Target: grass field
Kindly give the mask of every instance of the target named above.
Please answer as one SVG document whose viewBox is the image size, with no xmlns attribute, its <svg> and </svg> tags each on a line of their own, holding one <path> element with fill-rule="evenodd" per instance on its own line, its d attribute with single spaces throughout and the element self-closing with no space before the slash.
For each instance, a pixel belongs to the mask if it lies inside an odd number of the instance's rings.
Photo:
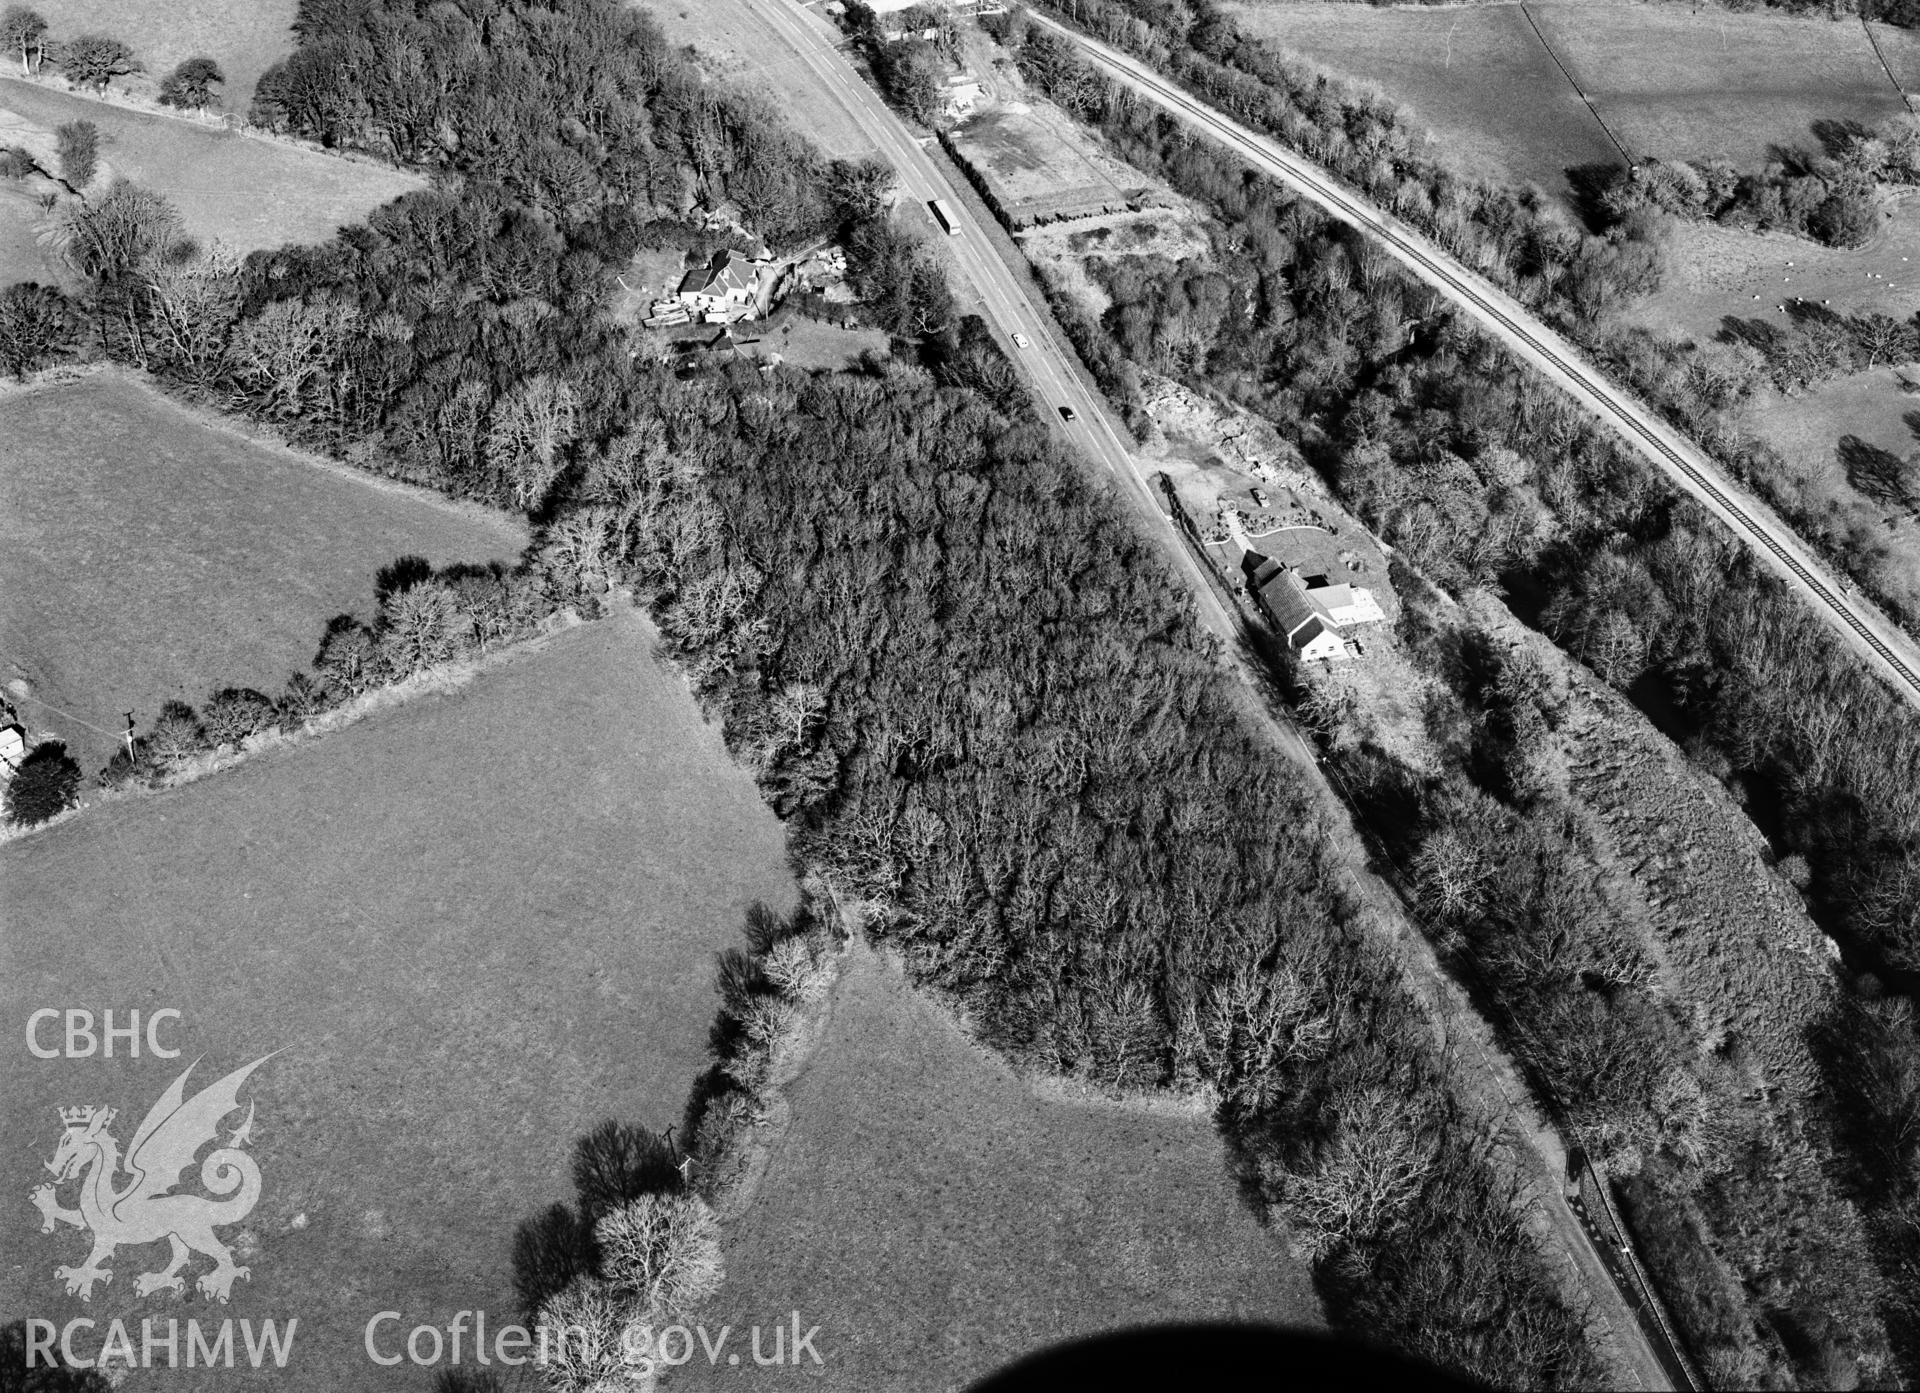
<svg viewBox="0 0 1920 1393">
<path fill-rule="evenodd" d="M 843 370 L 855 364 L 864 354 L 887 356 L 890 342 L 884 330 L 868 327 L 847 328 L 790 312 L 777 314 L 763 323 L 751 323 L 736 331 L 736 340 L 750 340 L 749 351 L 761 358 L 777 353 L 787 365 L 807 369 Z"/>
<path fill-rule="evenodd" d="M 241 253 L 264 247 L 325 241 L 339 228 L 425 182 L 418 177 L 364 160 L 352 160 L 204 126 L 187 119 L 138 112 L 58 92 L 48 86 L 10 79 L 0 83 L 0 111 L 9 111 L 45 131 L 77 118 L 91 121 L 101 130 L 103 171 L 163 192 L 180 211 L 189 233 L 200 238 L 217 238 Z"/>
<path fill-rule="evenodd" d="M 30 191 L 9 181 L 0 187 L 0 287 L 25 282 L 53 285 L 63 283 L 63 269 L 36 236 L 36 228 L 44 214 Z"/>
<path fill-rule="evenodd" d="M 1227 4 L 1244 28 L 1341 74 L 1381 88 L 1435 134 L 1443 150 L 1465 166 L 1497 178 L 1566 195 L 1565 168 L 1618 158 L 1616 148 L 1538 41 L 1518 7 L 1506 5 L 1436 9 L 1377 9 L 1363 4 L 1305 3 L 1281 5 Z"/>
<path fill-rule="evenodd" d="M 1724 154 L 1742 169 L 1762 165 L 1772 144 L 1819 148 L 1811 127 L 1822 119 L 1854 120 L 1870 126 L 1905 110 L 1901 98 L 1858 21 L 1830 22 L 1774 14 L 1702 12 L 1680 5 L 1550 4 L 1531 8 L 1548 42 L 1624 144 L 1639 156 L 1678 157 Z"/>
<path fill-rule="evenodd" d="M 948 1014 L 865 948 L 856 948 L 818 1051 L 788 1093 L 794 1118 L 751 1207 L 727 1231 L 729 1278 L 705 1317 L 744 1329 L 800 1311 L 802 1328 L 818 1323 L 822 1367 L 793 1370 L 708 1368 L 700 1357 L 674 1377 L 691 1388 L 808 1386 L 895 1393 L 960 1387 L 1044 1343 L 1141 1322 L 1240 1318 L 1317 1328 L 1323 1323 L 1304 1271 L 1246 1209 L 1224 1171 L 1224 1150 L 1207 1120 L 1038 1096 L 1000 1061 L 971 1044 Z"/>
<path fill-rule="evenodd" d="M 670 41 L 693 48 L 706 71 L 743 91 L 761 93 L 781 110 L 789 124 L 830 156 L 852 159 L 874 154 L 876 149 L 855 121 L 746 0 L 657 0 L 639 6 L 653 15 Z"/>
<path fill-rule="evenodd" d="M 205 55 L 217 60 L 228 80 L 218 91 L 223 109 L 245 116 L 257 78 L 271 63 L 292 51 L 291 27 L 298 0 L 170 0 L 162 5 L 149 0 L 35 0 L 33 7 L 50 23 L 50 37 L 56 40 L 97 32 L 121 39 L 132 48 L 147 73 L 120 82 L 135 90 L 157 92 L 159 80 L 187 57 Z"/>
<path fill-rule="evenodd" d="M 1896 204 L 1893 214 L 1868 246 L 1853 250 L 1836 249 L 1780 233 L 1758 234 L 1692 222 L 1672 223 L 1661 289 L 1627 309 L 1627 320 L 1672 336 L 1708 340 L 1720 332 L 1725 316 L 1759 317 L 1784 327 L 1789 319 L 1779 307 L 1793 297 L 1828 303 L 1837 312 L 1879 311 L 1904 318 L 1920 306 L 1920 197 L 1908 195 Z"/>
<path fill-rule="evenodd" d="M 1626 319 L 1663 335 L 1705 342 L 1717 337 L 1727 316 L 1787 326 L 1789 297 L 1800 297 L 1844 314 L 1876 310 L 1904 318 L 1920 305 L 1920 198 L 1906 197 L 1871 244 L 1859 250 L 1837 250 L 1780 234 L 1760 235 L 1697 223 L 1674 224 L 1662 289 L 1628 309 Z M 1881 584 L 1908 604 L 1920 608 L 1920 533 L 1911 521 L 1891 530 L 1883 524 L 1889 509 L 1855 492 L 1836 462 L 1836 446 L 1842 435 L 1853 435 L 1902 456 L 1917 448 L 1915 438 L 1903 419 L 1920 401 L 1902 391 L 1894 372 L 1884 366 L 1787 397 L 1765 389 L 1749 409 L 1744 423 L 1783 454 L 1794 489 L 1839 532 L 1858 529 L 1886 548 L 1879 570 Z"/>
<path fill-rule="evenodd" d="M 177 697 L 197 704 L 218 685 L 253 685 L 275 694 L 292 670 L 309 666 L 326 621 L 337 612 L 371 609 L 374 572 L 400 554 L 421 553 L 437 564 L 514 558 L 525 543 L 524 528 L 508 518 L 326 466 L 210 426 L 129 379 L 105 375 L 0 396 L 0 481 L 8 500 L 0 510 L 0 680 L 26 679 L 38 701 L 21 705 L 30 724 L 68 739 L 90 774 L 109 756 L 128 709 L 150 723 L 163 699 Z"/>
<path fill-rule="evenodd" d="M 1903 110 L 1903 101 L 1857 21 L 1837 22 L 1666 5 L 1602 3 L 1424 9 L 1353 4 L 1228 4 L 1246 28 L 1346 76 L 1374 84 L 1402 103 L 1470 168 L 1565 195 L 1565 168 L 1620 159 L 1606 128 L 1635 154 L 1668 157 L 1726 156 L 1743 168 L 1761 165 L 1774 145 L 1816 147 L 1811 124 L 1820 119 L 1852 119 L 1871 125 Z M 1920 36 L 1876 24 L 1874 33 L 1902 82 L 1920 82 Z M 1579 91 L 1593 98 L 1606 127 L 1588 109 Z"/>
<path fill-rule="evenodd" d="M 1831 519 L 1837 531 L 1855 530 L 1876 542 L 1886 552 L 1877 567 L 1877 582 L 1911 609 L 1920 612 L 1920 522 L 1909 518 L 1889 527 L 1890 505 L 1872 500 L 1853 488 L 1836 454 L 1840 438 L 1849 434 L 1900 456 L 1910 456 L 1920 444 L 1905 418 L 1920 409 L 1920 398 L 1902 392 L 1891 370 L 1883 368 L 1840 379 L 1791 398 L 1764 390 L 1748 410 L 1747 425 L 1781 452 L 1791 476 L 1816 512 Z"/>
<path fill-rule="evenodd" d="M 566 1169 L 573 1139 L 608 1115 L 659 1127 L 679 1118 L 714 1016 L 713 953 L 738 943 L 745 910 L 758 898 L 784 911 L 793 899 L 780 827 L 698 714 L 681 679 L 650 659 L 650 630 L 631 614 L 568 631 L 445 697 L 422 699 L 338 733 L 166 794 L 117 803 L 0 849 L 6 922 L 0 1013 L 17 1034 L 3 1071 L 7 1127 L 0 1156 L 10 1195 L 0 1315 L 61 1320 L 80 1314 L 300 1319 L 294 1359 L 282 1376 L 149 1373 L 128 1389 L 298 1388 L 304 1393 L 427 1388 L 430 1370 L 373 1368 L 361 1349 L 365 1322 L 384 1309 L 405 1313 L 399 1332 L 483 1308 L 493 1329 L 514 1319 L 508 1252 L 517 1221 L 572 1192 Z M 63 1296 L 51 1269 L 81 1256 L 74 1230 L 42 1237 L 24 1197 L 59 1138 L 55 1107 L 94 1102 L 121 1110 L 113 1131 L 124 1146 L 149 1104 L 198 1055 L 197 1085 L 277 1050 L 251 1084 L 262 1198 L 230 1240 L 253 1269 L 226 1307 L 132 1294 L 133 1277 L 165 1258 L 162 1246 L 122 1250 L 89 1308 Z M 45 1005 L 184 1012 L 161 1036 L 181 1059 L 32 1059 L 17 1036 L 30 1011 Z"/>
</svg>

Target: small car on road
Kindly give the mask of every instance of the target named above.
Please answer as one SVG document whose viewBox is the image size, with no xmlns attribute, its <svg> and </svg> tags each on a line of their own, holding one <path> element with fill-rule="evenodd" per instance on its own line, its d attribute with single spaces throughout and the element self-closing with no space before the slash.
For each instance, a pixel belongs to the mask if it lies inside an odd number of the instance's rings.
<svg viewBox="0 0 1920 1393">
<path fill-rule="evenodd" d="M 1077 414 L 1074 408 L 1069 405 L 1059 405 L 1058 410 L 1062 420 L 1066 422 L 1074 422 L 1077 418 Z"/>
<path fill-rule="evenodd" d="M 1012 340 L 1016 347 L 1024 350 L 1031 348 L 1031 342 L 1024 333 L 1015 331 L 1012 336 Z"/>
</svg>

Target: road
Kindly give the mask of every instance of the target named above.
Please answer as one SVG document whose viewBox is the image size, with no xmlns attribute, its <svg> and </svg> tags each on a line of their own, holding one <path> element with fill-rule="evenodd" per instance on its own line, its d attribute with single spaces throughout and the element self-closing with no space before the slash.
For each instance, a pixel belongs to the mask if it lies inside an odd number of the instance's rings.
<svg viewBox="0 0 1920 1393">
<path fill-rule="evenodd" d="M 1031 302 L 1020 281 L 998 257 L 992 243 L 945 172 L 838 49 L 843 36 L 823 16 L 790 0 L 746 0 L 747 5 L 789 44 L 814 80 L 842 105 L 895 170 L 902 193 L 918 203 L 932 234 L 940 234 L 925 205 L 937 197 L 952 211 L 960 234 L 938 239 L 951 255 L 960 277 L 975 294 L 1009 356 L 1027 378 L 1042 409 L 1060 435 L 1105 469 L 1147 515 L 1186 575 L 1207 626 L 1229 644 L 1237 642 L 1240 628 L 1153 500 L 1150 486 L 1134 465 L 1128 437 L 1103 398 L 1084 381 L 1048 310 Z M 1060 406 L 1072 407 L 1075 420 L 1063 421 L 1057 413 Z M 1016 331 L 1030 343 L 1025 349 L 1013 343 Z"/>
<path fill-rule="evenodd" d="M 1075 43 L 1105 73 L 1309 199 L 1333 217 L 1370 235 L 1424 282 L 1439 291 L 1600 420 L 1717 517 L 1805 600 L 1811 610 L 1910 704 L 1920 708 L 1920 652 L 1905 634 L 1841 583 L 1781 519 L 1732 480 L 1714 460 L 1645 410 L 1635 399 L 1586 362 L 1576 348 L 1504 292 L 1458 263 L 1429 239 L 1341 185 L 1326 170 L 1215 111 L 1136 59 L 1036 12 L 1032 20 Z"/>
<path fill-rule="evenodd" d="M 1278 751 L 1303 772 L 1349 872 L 1355 893 L 1377 910 L 1410 990 L 1426 1009 L 1441 1046 L 1481 1078 L 1490 1105 L 1500 1110 L 1523 1143 L 1525 1182 L 1568 1267 L 1573 1291 L 1587 1298 L 1609 1330 L 1624 1374 L 1642 1389 L 1669 1389 L 1674 1385 L 1564 1192 L 1565 1146 L 1533 1105 L 1523 1081 L 1466 995 L 1444 970 L 1394 889 L 1375 870 L 1353 813 L 1298 730 L 1269 708 L 1261 675 L 1252 672 L 1240 652 L 1241 616 L 1156 502 L 1107 403 L 1084 381 L 1048 311 L 1034 305 L 951 180 L 838 49 L 841 36 L 822 16 L 792 0 L 746 0 L 746 4 L 791 46 L 807 73 L 842 105 L 895 170 L 903 193 L 921 202 L 942 198 L 960 233 L 940 239 L 1057 430 L 1077 448 L 1108 471 L 1160 538 L 1186 580 L 1204 624 L 1220 636 L 1245 681 L 1233 685 L 1256 730 L 1264 732 Z M 1059 419 L 1060 405 L 1072 406 L 1075 420 Z M 1016 331 L 1029 341 L 1025 349 L 1012 343 Z"/>
</svg>

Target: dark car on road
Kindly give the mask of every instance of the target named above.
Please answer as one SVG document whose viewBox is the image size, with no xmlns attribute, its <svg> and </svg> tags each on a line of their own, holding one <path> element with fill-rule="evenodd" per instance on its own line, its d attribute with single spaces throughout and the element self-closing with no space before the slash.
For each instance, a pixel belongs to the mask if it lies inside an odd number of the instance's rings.
<svg viewBox="0 0 1920 1393">
<path fill-rule="evenodd" d="M 1062 405 L 1057 408 L 1063 421 L 1072 422 L 1077 419 L 1077 414 L 1074 408 L 1069 405 Z"/>
</svg>

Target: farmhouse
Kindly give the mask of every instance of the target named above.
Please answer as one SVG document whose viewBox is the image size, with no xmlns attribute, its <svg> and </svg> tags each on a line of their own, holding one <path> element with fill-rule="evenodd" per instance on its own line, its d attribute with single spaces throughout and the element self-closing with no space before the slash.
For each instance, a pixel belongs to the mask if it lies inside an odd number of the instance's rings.
<svg viewBox="0 0 1920 1393">
<path fill-rule="evenodd" d="M 750 319 L 764 312 L 772 289 L 773 273 L 771 260 L 764 253 L 750 258 L 730 248 L 717 252 L 707 266 L 689 271 L 680 283 L 675 297 L 690 315 L 699 315 L 708 322 L 731 322 L 738 319 Z"/>
<path fill-rule="evenodd" d="M 1331 583 L 1324 574 L 1306 575 L 1277 561 L 1262 559 L 1248 581 L 1260 608 L 1297 653 L 1310 661 L 1337 661 L 1351 656 L 1341 631 L 1361 624 L 1382 622 L 1386 616 L 1369 590 L 1349 583 Z"/>
</svg>

